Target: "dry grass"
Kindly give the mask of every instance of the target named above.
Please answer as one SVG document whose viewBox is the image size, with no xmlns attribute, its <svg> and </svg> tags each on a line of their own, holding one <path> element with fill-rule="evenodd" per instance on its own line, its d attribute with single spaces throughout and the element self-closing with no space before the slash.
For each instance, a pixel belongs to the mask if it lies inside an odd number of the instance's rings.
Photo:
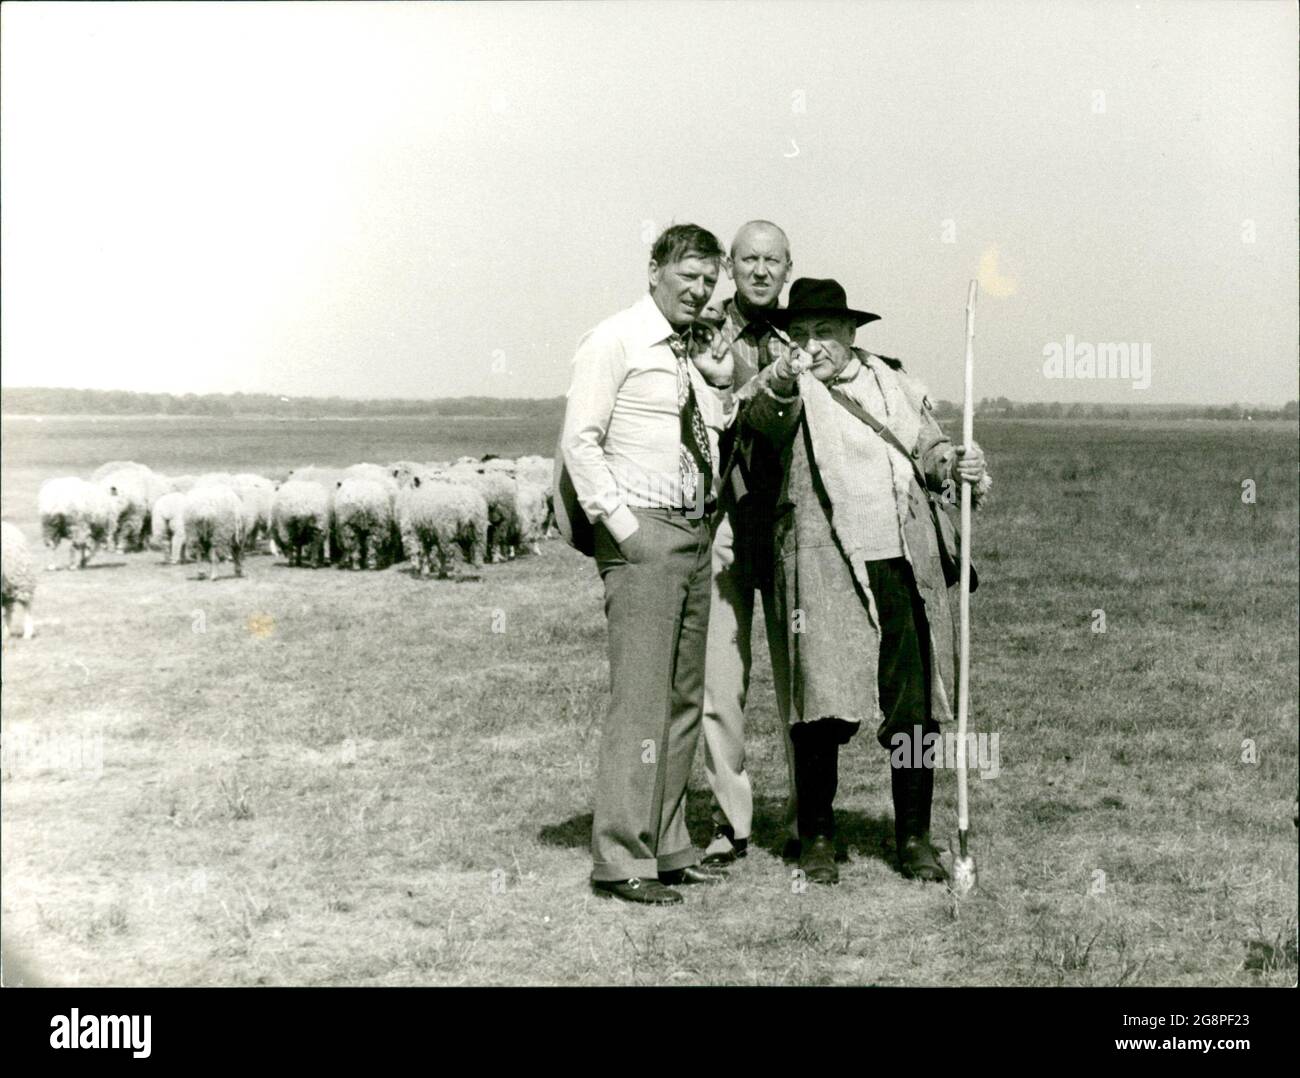
<svg viewBox="0 0 1300 1078">
<path fill-rule="evenodd" d="M 778 854 L 784 773 L 766 662 L 753 685 L 751 759 L 759 800 L 755 849 L 721 888 L 691 891 L 680 909 L 640 909 L 598 899 L 586 887 L 590 789 L 607 690 L 600 589 L 590 563 L 553 541 L 543 553 L 454 582 L 415 580 L 404 571 L 292 570 L 264 556 L 249 560 L 246 578 L 208 583 L 152 554 L 105 557 L 93 572 L 44 574 L 38 585 L 36 639 L 4 653 L 3 917 L 5 945 L 49 982 L 73 984 L 780 984 L 1287 985 L 1295 983 L 1296 894 L 1297 512 L 1295 427 L 988 423 L 981 432 L 998 484 L 979 525 L 973 701 L 978 729 L 1000 733 L 1000 777 L 971 783 L 981 892 L 959 905 L 941 889 L 904 882 L 891 867 L 892 830 L 885 754 L 861 737 L 845 751 L 839 810 L 843 885 L 797 893 Z M 508 438 L 473 425 L 412 446 L 416 424 L 342 423 L 307 450 L 303 424 L 210 424 L 202 443 L 136 420 L 5 425 L 3 511 L 35 539 L 34 494 L 39 479 L 125 456 L 177 470 L 452 456 L 462 451 L 549 452 L 551 433 L 516 424 Z M 935 808 L 942 839 L 953 826 L 954 779 L 942 771 Z M 706 789 L 698 762 L 690 815 L 698 841 L 708 838 Z M 1256 480 L 1258 504 L 1240 503 L 1243 478 Z M 1105 610 L 1107 633 L 1093 633 L 1094 609 Z M 1241 762 L 1249 738 L 1258 762 Z"/>
</svg>

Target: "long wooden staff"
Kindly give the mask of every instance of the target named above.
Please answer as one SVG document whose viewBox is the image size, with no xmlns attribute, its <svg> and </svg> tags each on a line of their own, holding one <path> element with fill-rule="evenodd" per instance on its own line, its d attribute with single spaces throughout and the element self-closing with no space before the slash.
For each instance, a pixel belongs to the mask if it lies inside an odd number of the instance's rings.
<svg viewBox="0 0 1300 1078">
<path fill-rule="evenodd" d="M 971 520 L 971 484 L 963 481 L 961 487 L 960 600 L 957 738 L 956 759 L 958 790 L 958 829 L 959 851 L 953 862 L 953 890 L 961 896 L 973 891 L 977 881 L 976 865 L 968 845 L 969 813 L 967 762 L 967 728 L 969 709 L 970 582 L 972 525 Z M 978 287 L 977 281 L 971 280 L 966 308 L 966 339 L 963 416 L 963 443 L 968 454 L 973 441 L 974 310 Z"/>
</svg>

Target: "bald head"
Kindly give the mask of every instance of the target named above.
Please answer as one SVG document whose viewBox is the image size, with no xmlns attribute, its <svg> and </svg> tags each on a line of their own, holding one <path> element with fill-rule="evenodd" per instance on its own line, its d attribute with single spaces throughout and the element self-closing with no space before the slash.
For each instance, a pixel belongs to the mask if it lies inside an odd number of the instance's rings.
<svg viewBox="0 0 1300 1078">
<path fill-rule="evenodd" d="M 769 221 L 760 219 L 750 221 L 741 226 L 733 239 L 730 250 L 730 256 L 735 259 L 738 248 L 744 243 L 748 243 L 754 236 L 763 235 L 778 239 L 788 256 L 789 252 L 788 238 L 782 229 L 774 223 Z"/>
<path fill-rule="evenodd" d="M 788 240 L 783 230 L 773 223 L 765 220 L 753 220 L 743 225 L 738 231 L 732 243 L 725 268 L 735 284 L 738 295 L 748 307 L 756 309 L 770 309 L 779 306 L 780 295 L 792 266 Z"/>
</svg>

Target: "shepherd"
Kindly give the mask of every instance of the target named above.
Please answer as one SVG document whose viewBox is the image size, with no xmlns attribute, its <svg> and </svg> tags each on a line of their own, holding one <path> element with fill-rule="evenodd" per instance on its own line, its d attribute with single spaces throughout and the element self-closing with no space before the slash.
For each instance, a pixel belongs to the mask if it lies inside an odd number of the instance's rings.
<svg viewBox="0 0 1300 1078">
<path fill-rule="evenodd" d="M 772 318 L 788 334 L 793 346 L 746 387 L 739 419 L 782 454 L 782 484 L 774 515 L 775 591 L 787 632 L 790 671 L 788 710 L 793 745 L 801 868 L 812 883 L 837 884 L 833 802 L 838 783 L 838 753 L 864 722 L 871 723 L 879 743 L 891 753 L 891 782 L 899 871 L 907 878 L 937 882 L 948 877 L 929 836 L 934 776 L 931 753 L 917 766 L 909 744 L 918 727 L 926 738 L 953 716 L 955 666 L 951 558 L 932 494 L 954 501 L 956 484 L 969 483 L 976 505 L 991 486 L 981 448 L 955 446 L 938 424 L 925 390 L 896 360 L 854 347 L 856 331 L 880 316 L 848 307 L 845 289 L 836 281 L 802 278 L 791 286 L 788 306 Z"/>
</svg>

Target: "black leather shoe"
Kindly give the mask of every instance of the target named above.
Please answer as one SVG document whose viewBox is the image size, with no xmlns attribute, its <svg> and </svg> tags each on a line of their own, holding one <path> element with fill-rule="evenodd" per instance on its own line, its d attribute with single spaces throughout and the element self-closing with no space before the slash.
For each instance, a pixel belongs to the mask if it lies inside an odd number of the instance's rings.
<svg viewBox="0 0 1300 1078">
<path fill-rule="evenodd" d="M 675 886 L 699 884 L 713 885 L 722 883 L 728 878 L 727 873 L 717 869 L 705 868 L 701 866 L 688 866 L 683 868 L 659 873 L 659 880 L 661 884 Z"/>
<path fill-rule="evenodd" d="M 683 899 L 681 895 L 655 880 L 632 878 L 627 880 L 611 881 L 593 881 L 592 886 L 598 896 L 619 898 L 629 902 L 659 905 L 669 905 L 682 903 Z"/>
<path fill-rule="evenodd" d="M 905 839 L 899 851 L 899 865 L 901 874 L 906 878 L 932 882 L 940 882 L 946 880 L 948 876 L 939 859 L 938 854 L 927 835 L 910 836 Z"/>
<path fill-rule="evenodd" d="M 835 862 L 835 854 L 832 840 L 823 834 L 814 837 L 810 843 L 804 843 L 798 865 L 809 881 L 824 884 L 837 884 L 839 880 L 838 868 Z"/>
</svg>

